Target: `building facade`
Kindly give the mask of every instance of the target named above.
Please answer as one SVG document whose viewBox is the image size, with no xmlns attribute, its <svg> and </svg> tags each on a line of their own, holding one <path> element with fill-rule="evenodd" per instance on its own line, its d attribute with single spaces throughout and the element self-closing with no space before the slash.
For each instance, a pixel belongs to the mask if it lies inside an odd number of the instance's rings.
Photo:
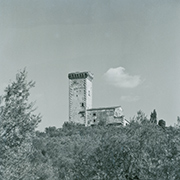
<svg viewBox="0 0 180 180">
<path fill-rule="evenodd" d="M 93 74 L 90 72 L 73 72 L 75 73 L 70 73 L 68 74 L 69 82 L 69 121 L 77 123 L 83 124 L 86 126 L 100 124 L 108 125 L 113 124 L 118 124 L 125 125 L 128 123 L 125 119 L 124 117 L 122 108 L 119 106 L 114 107 L 98 108 L 92 108 L 92 88 Z"/>
</svg>

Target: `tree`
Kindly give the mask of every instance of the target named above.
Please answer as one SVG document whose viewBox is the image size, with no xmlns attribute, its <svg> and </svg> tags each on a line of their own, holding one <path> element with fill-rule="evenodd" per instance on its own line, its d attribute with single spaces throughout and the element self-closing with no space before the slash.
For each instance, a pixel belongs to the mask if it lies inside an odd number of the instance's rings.
<svg viewBox="0 0 180 180">
<path fill-rule="evenodd" d="M 130 124 L 124 127 L 114 127 L 106 129 L 106 133 L 101 135 L 101 140 L 97 147 L 90 151 L 87 151 L 88 148 L 84 148 L 75 161 L 75 165 L 76 169 L 74 173 L 74 179 L 85 179 L 89 180 L 93 179 L 116 180 L 131 180 L 135 179 L 152 180 L 159 180 L 170 179 L 174 180 L 179 179 L 180 175 L 179 170 L 180 172 L 180 129 L 178 128 L 168 127 L 163 129 L 155 124 L 148 121 L 145 123 L 141 123 L 132 121 Z"/>
<path fill-rule="evenodd" d="M 180 123 L 180 117 L 178 115 L 177 117 L 177 124 L 179 127 Z"/>
<path fill-rule="evenodd" d="M 145 123 L 149 121 L 147 117 L 147 116 L 143 111 L 139 110 L 138 112 L 137 110 L 137 115 L 133 117 L 130 121 L 132 122 L 136 122 L 140 124 L 141 124 Z"/>
<path fill-rule="evenodd" d="M 166 124 L 166 123 L 162 118 L 160 121 L 159 119 L 158 125 L 162 127 L 163 128 L 165 128 Z"/>
<path fill-rule="evenodd" d="M 35 134 L 35 129 L 41 120 L 41 116 L 33 114 L 34 110 L 34 103 L 28 103 L 30 93 L 29 92 L 31 88 L 35 86 L 35 82 L 31 81 L 27 82 L 27 73 L 25 69 L 17 73 L 15 81 L 10 84 L 5 90 L 5 94 L 1 97 L 0 112 L 0 133 L 1 149 L 3 149 L 1 155 L 2 163 L 0 169 L 2 175 L 3 179 L 23 179 L 29 170 L 30 165 L 28 161 L 33 149 L 32 148 L 32 139 Z"/>
<path fill-rule="evenodd" d="M 154 109 L 150 116 L 150 122 L 157 124 L 157 114 L 155 109 Z"/>
</svg>

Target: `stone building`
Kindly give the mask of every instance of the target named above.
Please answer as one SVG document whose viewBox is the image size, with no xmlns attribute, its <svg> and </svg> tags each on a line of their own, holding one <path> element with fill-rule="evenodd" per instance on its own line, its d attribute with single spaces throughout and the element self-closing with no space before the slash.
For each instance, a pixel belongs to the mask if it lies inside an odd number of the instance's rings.
<svg viewBox="0 0 180 180">
<path fill-rule="evenodd" d="M 76 72 L 74 73 L 70 73 L 68 74 L 69 82 L 69 121 L 71 121 L 77 123 L 83 124 L 86 126 L 100 124 L 108 125 L 113 124 L 117 124 L 126 125 L 129 121 L 125 120 L 121 106 L 112 107 L 100 108 L 92 108 L 92 88 L 93 74 L 90 72 Z"/>
</svg>

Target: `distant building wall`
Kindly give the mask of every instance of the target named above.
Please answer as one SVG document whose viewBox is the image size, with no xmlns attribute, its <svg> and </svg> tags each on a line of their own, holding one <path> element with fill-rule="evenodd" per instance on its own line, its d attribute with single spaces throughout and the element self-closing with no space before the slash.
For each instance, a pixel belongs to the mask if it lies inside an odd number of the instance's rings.
<svg viewBox="0 0 180 180">
<path fill-rule="evenodd" d="M 120 106 L 118 107 L 112 107 L 104 108 L 88 109 L 87 112 L 87 124 L 90 125 L 102 124 L 106 125 L 113 124 L 125 125 L 126 123 L 124 117 L 122 108 Z"/>
<path fill-rule="evenodd" d="M 92 82 L 88 77 L 86 80 L 86 109 L 88 109 L 92 108 Z"/>
</svg>

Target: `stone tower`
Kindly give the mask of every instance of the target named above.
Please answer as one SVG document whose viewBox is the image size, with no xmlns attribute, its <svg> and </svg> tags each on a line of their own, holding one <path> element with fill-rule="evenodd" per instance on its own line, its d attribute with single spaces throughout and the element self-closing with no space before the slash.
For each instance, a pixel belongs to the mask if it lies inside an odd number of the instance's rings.
<svg viewBox="0 0 180 180">
<path fill-rule="evenodd" d="M 92 86 L 93 74 L 89 72 L 77 72 L 73 73 L 69 73 L 68 75 L 69 81 L 69 121 L 71 121 L 73 122 L 87 125 L 87 109 L 93 108 L 92 107 Z"/>
</svg>

